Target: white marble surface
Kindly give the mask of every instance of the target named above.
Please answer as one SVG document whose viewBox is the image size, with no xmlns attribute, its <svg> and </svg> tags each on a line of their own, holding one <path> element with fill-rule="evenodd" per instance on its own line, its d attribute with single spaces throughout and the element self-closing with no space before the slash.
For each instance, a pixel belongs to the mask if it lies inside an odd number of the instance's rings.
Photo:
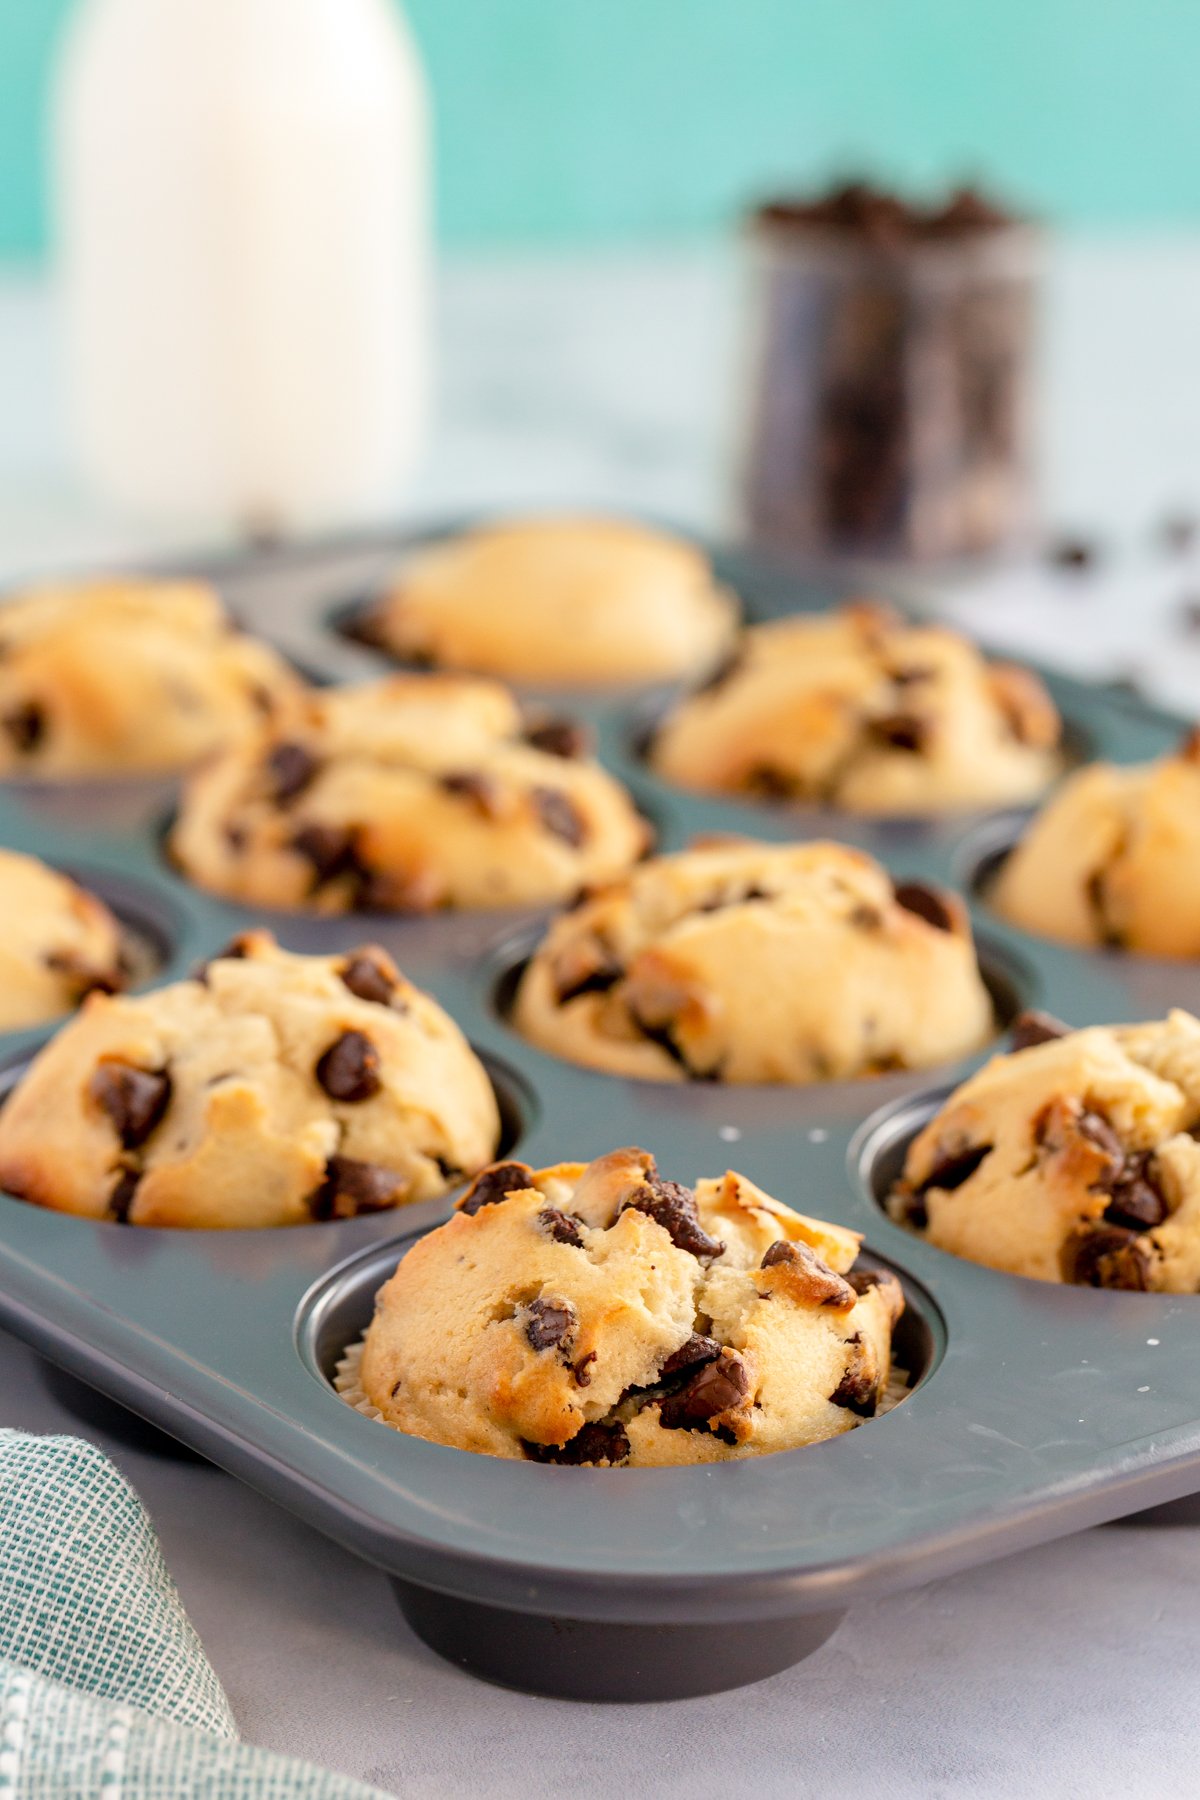
<svg viewBox="0 0 1200 1800">
<path fill-rule="evenodd" d="M 1161 1796 L 1194 1792 L 1199 1655 L 1193 1580 L 1200 1572 L 1200 1533 L 1190 1527 L 1101 1529 L 854 1612 L 829 1644 L 801 1667 L 743 1692 L 666 1706 L 599 1708 L 536 1700 L 492 1690 L 441 1664 L 403 1626 L 384 1579 L 219 1473 L 112 1448 L 148 1503 L 184 1596 L 250 1740 L 316 1758 L 403 1796 L 611 1794 L 713 1798 L 730 1794 L 915 1797 Z M 638 506 L 708 528 L 723 521 L 735 285 L 720 260 L 700 251 L 569 264 L 520 262 L 454 269 L 443 284 L 443 411 L 428 465 L 407 504 L 412 517 L 498 504 L 573 501 Z M 1154 549 L 1150 529 L 1167 507 L 1200 502 L 1200 244 L 1073 246 L 1055 262 L 1048 339 L 1047 510 L 1061 525 L 1103 537 L 1109 554 L 1095 579 L 1024 574 L 978 582 L 944 602 L 987 633 L 1100 675 L 1134 670 L 1183 709 L 1200 703 L 1200 641 L 1179 635 L 1176 614 L 1200 576 Z M 0 283 L 0 579 L 27 568 L 167 547 L 171 533 L 105 517 L 87 504 L 65 471 L 50 310 L 36 282 Z M 30 1353 L 0 1335 L 0 1423 L 42 1431 L 74 1428 L 44 1391 Z"/>
</svg>

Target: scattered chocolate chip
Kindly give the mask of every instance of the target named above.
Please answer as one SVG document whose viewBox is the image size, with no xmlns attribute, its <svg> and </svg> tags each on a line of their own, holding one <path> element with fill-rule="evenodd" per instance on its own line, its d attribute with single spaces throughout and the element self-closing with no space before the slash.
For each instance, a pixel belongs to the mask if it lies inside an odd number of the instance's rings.
<svg viewBox="0 0 1200 1800">
<path fill-rule="evenodd" d="M 690 1188 L 652 1174 L 624 1203 L 621 1210 L 634 1209 L 645 1213 L 665 1230 L 677 1248 L 688 1252 L 699 1258 L 716 1258 L 723 1254 L 725 1246 L 706 1232 L 700 1223 L 695 1195 Z"/>
<path fill-rule="evenodd" d="M 597 1352 L 593 1350 L 588 1352 L 572 1365 L 572 1372 L 576 1385 L 580 1387 L 590 1386 L 591 1382 L 590 1366 L 598 1360 Z"/>
<path fill-rule="evenodd" d="M 460 1165 L 436 1154 L 433 1158 L 447 1186 L 454 1186 L 461 1180 L 465 1172 Z"/>
<path fill-rule="evenodd" d="M 924 748 L 928 738 L 929 728 L 927 722 L 916 715 L 901 712 L 897 712 L 870 720 L 867 727 L 869 735 L 877 742 L 892 748 L 911 753 L 920 753 Z"/>
<path fill-rule="evenodd" d="M 338 972 L 345 987 L 358 998 L 369 1003 L 390 1006 L 396 991 L 396 979 L 377 954 L 368 949 L 353 952 Z"/>
<path fill-rule="evenodd" d="M 319 887 L 354 868 L 354 852 L 355 834 L 351 828 L 340 826 L 313 823 L 301 827 L 291 838 L 291 847 L 309 863 L 313 871 L 315 886 Z"/>
<path fill-rule="evenodd" d="M 127 984 L 127 978 L 121 969 L 99 969 L 89 964 L 75 950 L 48 951 L 43 958 L 45 966 L 68 982 L 80 998 L 91 992 L 114 994 L 120 992 Z"/>
<path fill-rule="evenodd" d="M 166 1071 L 149 1071 L 116 1061 L 104 1061 L 98 1066 L 89 1083 L 89 1094 L 109 1117 L 125 1148 L 135 1148 L 143 1144 L 162 1119 L 171 1098 L 172 1082 Z"/>
<path fill-rule="evenodd" d="M 1107 1223 L 1139 1231 L 1150 1229 L 1162 1223 L 1169 1211 L 1168 1203 L 1154 1176 L 1151 1153 L 1146 1152 L 1129 1155 L 1107 1189 L 1111 1199 L 1103 1215 Z"/>
<path fill-rule="evenodd" d="M 454 797 L 467 800 L 479 816 L 491 820 L 496 819 L 502 810 L 502 792 L 494 778 L 482 772 L 464 770 L 448 772 L 439 777 L 439 785 L 447 793 Z"/>
<path fill-rule="evenodd" d="M 937 669 L 929 665 L 910 665 L 891 669 L 888 673 L 888 677 L 893 684 L 903 687 L 919 684 L 936 677 Z"/>
<path fill-rule="evenodd" d="M 121 1224 L 129 1224 L 129 1214 L 141 1177 L 141 1171 L 122 1170 L 110 1194 L 108 1204 L 108 1216 L 114 1221 Z"/>
<path fill-rule="evenodd" d="M 607 1424 L 597 1422 L 586 1424 L 563 1446 L 539 1445 L 524 1440 L 522 1447 L 526 1457 L 536 1462 L 571 1466 L 590 1465 L 606 1463 L 619 1464 L 629 1457 L 631 1446 L 625 1430 L 619 1423 Z"/>
<path fill-rule="evenodd" d="M 458 1203 L 457 1210 L 473 1216 L 486 1205 L 502 1203 L 511 1192 L 528 1190 L 533 1184 L 533 1169 L 521 1162 L 509 1161 L 492 1165 L 480 1171 L 466 1193 Z"/>
<path fill-rule="evenodd" d="M 716 1358 L 703 1364 L 680 1391 L 660 1403 L 660 1422 L 664 1429 L 697 1429 L 706 1426 L 711 1419 L 739 1407 L 749 1392 L 750 1385 L 749 1374 L 743 1359 L 736 1351 L 722 1347 Z"/>
<path fill-rule="evenodd" d="M 222 829 L 224 840 L 229 849 L 235 854 L 242 852 L 245 848 L 248 839 L 245 827 L 236 822 L 227 822 Z"/>
<path fill-rule="evenodd" d="M 785 1267 L 790 1271 L 792 1294 L 807 1303 L 846 1309 L 854 1304 L 856 1293 L 851 1284 L 829 1266 L 806 1243 L 776 1240 L 763 1255 L 761 1268 Z"/>
<path fill-rule="evenodd" d="M 45 716 L 41 707 L 33 701 L 27 701 L 3 715 L 0 721 L 19 753 L 30 754 L 42 740 L 45 730 Z"/>
<path fill-rule="evenodd" d="M 883 915 L 877 908 L 860 902 L 854 906 L 849 916 L 849 922 L 854 928 L 869 932 L 881 929 L 883 922 Z"/>
<path fill-rule="evenodd" d="M 920 917 L 937 929 L 948 932 L 954 931 L 956 920 L 955 911 L 947 895 L 938 889 L 917 881 L 908 881 L 896 885 L 894 891 L 895 900 L 904 909 Z"/>
<path fill-rule="evenodd" d="M 1098 549 L 1094 542 L 1081 537 L 1063 536 L 1051 542 L 1047 550 L 1047 559 L 1051 566 L 1063 570 L 1082 572 L 1091 569 L 1098 560 Z"/>
<path fill-rule="evenodd" d="M 1125 1161 L 1125 1152 L 1120 1138 L 1107 1119 L 1097 1111 L 1085 1110 L 1077 1117 L 1076 1128 L 1080 1135 L 1093 1145 L 1119 1169 L 1123 1168 Z"/>
<path fill-rule="evenodd" d="M 308 1199 L 309 1210 L 314 1220 L 324 1221 L 354 1217 L 359 1214 L 387 1210 L 403 1202 L 408 1188 L 402 1175 L 386 1167 L 342 1156 L 336 1154 L 327 1161 L 324 1181 Z"/>
<path fill-rule="evenodd" d="M 538 786 L 530 790 L 530 798 L 544 828 L 576 849 L 583 845 L 589 835 L 586 822 L 569 796 L 558 789 Z"/>
<path fill-rule="evenodd" d="M 567 1303 L 537 1298 L 528 1305 L 525 1327 L 525 1335 L 532 1348 L 539 1351 L 568 1344 L 575 1326 L 576 1318 L 573 1308 Z"/>
<path fill-rule="evenodd" d="M 1149 1285 L 1150 1259 L 1134 1232 L 1116 1227 L 1096 1226 L 1080 1226 L 1073 1230 L 1064 1243 L 1059 1259 L 1064 1282 L 1101 1288 L 1147 1292 Z"/>
<path fill-rule="evenodd" d="M 266 769 L 271 779 L 273 800 L 282 807 L 295 799 L 311 784 L 319 769 L 318 759 L 305 745 L 293 742 L 284 742 L 273 746 L 266 759 Z"/>
<path fill-rule="evenodd" d="M 1036 1010 L 1026 1010 L 1019 1014 L 1011 1026 L 1011 1050 L 1015 1052 L 1058 1039 L 1070 1034 L 1071 1028 L 1051 1014 Z"/>
<path fill-rule="evenodd" d="M 370 1039 L 361 1031 L 351 1030 L 342 1034 L 320 1057 L 315 1067 L 316 1079 L 325 1092 L 335 1100 L 347 1103 L 360 1103 L 368 1100 L 378 1093 L 382 1085 L 379 1052 Z"/>
<path fill-rule="evenodd" d="M 774 765 L 762 763 L 747 769 L 743 778 L 744 786 L 748 792 L 766 801 L 785 802 L 799 799 L 801 792 L 801 785 L 797 777 Z"/>
<path fill-rule="evenodd" d="M 336 622 L 336 629 L 340 635 L 351 641 L 376 650 L 390 651 L 386 618 L 386 609 L 375 603 L 346 612 Z"/>
<path fill-rule="evenodd" d="M 586 728 L 574 720 L 555 717 L 534 722 L 525 726 L 524 739 L 530 746 L 543 752 L 565 759 L 579 759 L 588 755 L 592 747 L 591 736 Z"/>
<path fill-rule="evenodd" d="M 716 1340 L 704 1335 L 693 1333 L 684 1345 L 669 1355 L 659 1369 L 659 1380 L 668 1379 L 716 1358 L 720 1352 L 721 1346 Z"/>
<path fill-rule="evenodd" d="M 995 1146 L 989 1144 L 971 1146 L 964 1146 L 958 1149 L 944 1148 L 939 1150 L 929 1174 L 920 1185 L 921 1192 L 931 1189 L 954 1191 L 963 1185 L 977 1170 Z"/>
<path fill-rule="evenodd" d="M 445 902 L 445 892 L 437 877 L 429 870 L 375 870 L 361 866 L 357 861 L 353 864 L 358 877 L 354 903 L 357 910 L 415 914 L 429 914 Z"/>
<path fill-rule="evenodd" d="M 873 1355 L 863 1342 L 861 1334 L 855 1332 L 846 1342 L 847 1364 L 839 1384 L 830 1397 L 832 1403 L 846 1408 L 861 1417 L 870 1418 L 876 1413 L 879 1396 L 878 1373 Z"/>
<path fill-rule="evenodd" d="M 555 1207 L 545 1207 L 537 1215 L 538 1224 L 554 1241 L 579 1248 L 583 1248 L 583 1240 L 580 1229 L 581 1221 Z"/>
</svg>

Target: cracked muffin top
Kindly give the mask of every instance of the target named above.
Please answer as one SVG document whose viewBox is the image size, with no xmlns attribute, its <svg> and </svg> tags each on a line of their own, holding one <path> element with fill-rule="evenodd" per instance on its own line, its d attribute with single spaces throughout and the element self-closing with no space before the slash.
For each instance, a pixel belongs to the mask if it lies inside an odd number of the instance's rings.
<svg viewBox="0 0 1200 1800">
<path fill-rule="evenodd" d="M 93 995 L 32 1063 L 0 1113 L 0 1186 L 13 1195 L 49 1209 L 131 1225 L 218 1228 L 285 1226 L 378 1211 L 438 1196 L 495 1154 L 499 1135 L 498 1107 L 487 1074 L 451 1018 L 400 974 L 384 951 L 372 945 L 335 957 L 291 955 L 260 931 L 236 939 L 196 976 L 135 998 Z"/>
<path fill-rule="evenodd" d="M 1014 1052 L 996 1057 L 955 1091 L 912 1143 L 888 1211 L 946 1251 L 1002 1271 L 1050 1282 L 1193 1294 L 1200 1286 L 1200 1020 L 1176 1010 L 1165 1021 L 1073 1030 L 1037 1014 L 1016 1023 Z"/>
<path fill-rule="evenodd" d="M 199 582 L 114 578 L 35 588 L 15 595 L 0 606 L 0 774 L 44 780 L 171 771 L 185 768 L 272 715 L 301 690 L 299 679 L 268 645 L 234 630 L 214 590 Z"/>
<path fill-rule="evenodd" d="M 129 976 L 121 927 L 105 903 L 66 876 L 33 857 L 0 848 L 0 1030 L 11 1031 L 46 1021 L 74 1008 L 90 991 L 115 992 L 126 986 Z"/>
<path fill-rule="evenodd" d="M 820 804 L 868 815 L 916 815 L 1026 801 L 1040 793 L 1058 771 L 1061 721 L 1042 683 L 1030 672 L 1009 664 L 988 664 L 970 641 L 943 627 L 910 625 L 886 607 L 862 602 L 827 614 L 792 618 L 750 628 L 718 674 L 668 715 L 652 742 L 651 762 L 660 775 L 687 788 L 747 794 L 761 799 Z"/>
<path fill-rule="evenodd" d="M 993 1005 L 978 968 L 966 909 L 955 895 L 914 882 L 894 884 L 885 869 L 864 852 L 830 841 L 779 845 L 737 840 L 702 840 L 688 851 L 652 859 L 597 891 L 553 923 L 520 979 L 514 1020 L 525 1036 L 558 1056 L 615 1074 L 651 1080 L 808 1083 L 950 1062 L 979 1048 L 994 1031 Z"/>
<path fill-rule="evenodd" d="M 387 593 L 350 627 L 352 634 L 402 659 L 423 665 L 493 675 L 523 683 L 570 686 L 669 679 L 701 673 L 722 656 L 736 628 L 737 608 L 733 598 L 716 584 L 708 559 L 696 546 L 647 527 L 614 519 L 559 517 L 511 521 L 485 526 L 413 553 L 395 576 Z"/>
<path fill-rule="evenodd" d="M 1078 946 L 1114 948 L 1178 958 L 1200 957 L 1200 729 L 1192 730 L 1174 753 L 1144 765 L 1124 767 L 1096 763 L 1071 775 L 1030 824 L 996 876 L 989 897 L 996 910 L 1012 922 L 1039 935 Z"/>
<path fill-rule="evenodd" d="M 400 1431 L 469 1451 L 542 1462 L 639 1466 L 712 1462 L 791 1449 L 843 1433 L 877 1412 L 889 1383 L 892 1329 L 904 1307 L 901 1285 L 890 1273 L 856 1269 L 858 1234 L 797 1214 L 733 1172 L 690 1188 L 662 1177 L 648 1152 L 633 1148 L 537 1171 L 513 1161 L 483 1171 L 445 1225 L 416 1241 L 380 1293 L 363 1350 L 348 1357 L 337 1382 L 349 1400 Z"/>
<path fill-rule="evenodd" d="M 587 882 L 611 877 L 645 851 L 649 832 L 623 787 L 588 756 L 584 735 L 563 719 L 524 720 L 509 690 L 496 683 L 452 676 L 399 675 L 370 684 L 315 692 L 285 719 L 210 762 L 188 782 L 170 845 L 182 872 L 203 888 L 253 904 L 334 913 L 358 909 L 405 911 L 542 904 L 569 899 Z"/>
</svg>

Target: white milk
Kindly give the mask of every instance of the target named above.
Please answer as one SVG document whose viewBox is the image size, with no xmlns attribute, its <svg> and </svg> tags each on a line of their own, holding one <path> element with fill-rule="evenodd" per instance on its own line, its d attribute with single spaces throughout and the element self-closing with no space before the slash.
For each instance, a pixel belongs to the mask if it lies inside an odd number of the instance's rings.
<svg viewBox="0 0 1200 1800">
<path fill-rule="evenodd" d="M 388 511 L 419 446 L 427 389 L 427 106 L 420 65 L 394 0 L 83 0 L 66 42 L 55 99 L 56 191 L 70 401 L 82 469 L 102 494 L 126 508 L 228 527 L 273 530 L 352 521 Z"/>
</svg>

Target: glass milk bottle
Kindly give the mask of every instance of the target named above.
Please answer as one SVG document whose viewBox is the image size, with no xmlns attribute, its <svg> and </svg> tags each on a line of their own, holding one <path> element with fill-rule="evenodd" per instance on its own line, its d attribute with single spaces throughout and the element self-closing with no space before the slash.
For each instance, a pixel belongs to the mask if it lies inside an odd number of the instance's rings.
<svg viewBox="0 0 1200 1800">
<path fill-rule="evenodd" d="M 231 529 L 273 532 L 350 522 L 387 513 L 419 448 L 427 389 L 428 132 L 426 94 L 417 56 L 395 0 L 82 0 L 64 43 L 54 103 L 55 181 L 69 398 L 81 469 L 103 496 L 130 510 Z"/>
</svg>

